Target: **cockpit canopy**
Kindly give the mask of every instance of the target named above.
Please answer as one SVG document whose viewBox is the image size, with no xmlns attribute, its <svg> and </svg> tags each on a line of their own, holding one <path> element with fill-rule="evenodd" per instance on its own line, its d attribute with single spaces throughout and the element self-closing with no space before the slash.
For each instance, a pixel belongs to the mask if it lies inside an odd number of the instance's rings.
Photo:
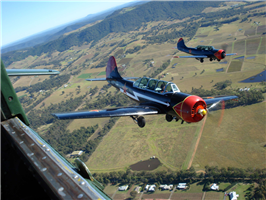
<svg viewBox="0 0 266 200">
<path fill-rule="evenodd" d="M 209 50 L 209 51 L 214 49 L 214 47 L 212 46 L 208 46 L 198 45 L 196 48 L 196 49 L 201 50 Z"/>
<path fill-rule="evenodd" d="M 140 78 L 134 82 L 133 86 L 136 87 L 143 89 L 144 89 L 159 93 L 163 93 L 172 92 L 170 93 L 180 92 L 179 88 L 174 83 L 161 80 L 144 77 L 142 78 Z"/>
</svg>

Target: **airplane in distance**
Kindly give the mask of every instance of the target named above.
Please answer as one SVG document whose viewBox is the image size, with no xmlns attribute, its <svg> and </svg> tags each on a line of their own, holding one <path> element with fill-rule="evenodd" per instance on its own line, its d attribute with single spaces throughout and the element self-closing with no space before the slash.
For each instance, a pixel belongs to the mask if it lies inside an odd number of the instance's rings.
<svg viewBox="0 0 266 200">
<path fill-rule="evenodd" d="M 201 121 L 208 112 L 207 106 L 211 107 L 222 101 L 239 98 L 236 96 L 213 97 L 204 99 L 198 96 L 182 93 L 174 83 L 156 79 L 144 77 L 142 78 L 138 78 L 135 82 L 127 79 L 132 79 L 132 77 L 128 78 L 122 78 L 118 72 L 115 58 L 112 55 L 109 59 L 106 69 L 106 78 L 92 79 L 85 79 L 89 81 L 100 81 L 105 80 L 133 100 L 140 104 L 136 106 L 99 110 L 70 112 L 66 113 L 54 113 L 53 115 L 60 119 L 96 118 L 113 117 L 130 116 L 141 128 L 145 126 L 145 120 L 144 115 L 148 115 L 165 114 L 167 122 L 171 122 L 174 118 L 176 121 L 181 120 L 182 125 L 185 120 L 188 123 Z"/>
<path fill-rule="evenodd" d="M 216 60 L 219 61 L 223 59 L 227 56 L 236 55 L 236 53 L 226 54 L 226 49 L 227 45 L 223 45 L 223 48 L 225 49 L 216 49 L 212 46 L 207 46 L 199 45 L 195 48 L 187 47 L 184 42 L 183 38 L 180 38 L 178 41 L 177 45 L 177 49 L 181 51 L 193 55 L 191 56 L 174 56 L 174 58 L 195 58 L 201 62 L 202 63 L 204 62 L 204 58 L 209 58 L 210 61 Z"/>
</svg>

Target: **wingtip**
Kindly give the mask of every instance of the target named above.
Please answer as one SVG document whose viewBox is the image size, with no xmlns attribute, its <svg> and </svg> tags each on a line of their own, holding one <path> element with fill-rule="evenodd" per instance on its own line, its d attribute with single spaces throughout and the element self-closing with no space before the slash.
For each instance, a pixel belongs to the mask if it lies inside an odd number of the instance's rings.
<svg viewBox="0 0 266 200">
<path fill-rule="evenodd" d="M 51 115 L 52 115 L 58 119 L 59 119 L 59 118 L 56 113 L 52 113 Z"/>
</svg>

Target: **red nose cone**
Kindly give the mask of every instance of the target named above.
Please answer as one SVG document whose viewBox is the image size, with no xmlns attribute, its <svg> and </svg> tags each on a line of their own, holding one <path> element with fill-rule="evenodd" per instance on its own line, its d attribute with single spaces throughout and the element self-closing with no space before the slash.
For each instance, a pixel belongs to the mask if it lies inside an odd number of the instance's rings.
<svg viewBox="0 0 266 200">
<path fill-rule="evenodd" d="M 205 102 L 201 97 L 195 96 L 188 96 L 184 101 L 179 103 L 173 107 L 176 112 L 184 121 L 189 122 L 197 122 L 203 119 L 205 115 L 207 106 Z M 205 114 L 202 114 L 203 113 Z"/>
<path fill-rule="evenodd" d="M 214 54 L 216 58 L 220 60 L 224 58 L 225 58 L 226 55 L 224 50 L 221 49 L 219 50 Z"/>
</svg>

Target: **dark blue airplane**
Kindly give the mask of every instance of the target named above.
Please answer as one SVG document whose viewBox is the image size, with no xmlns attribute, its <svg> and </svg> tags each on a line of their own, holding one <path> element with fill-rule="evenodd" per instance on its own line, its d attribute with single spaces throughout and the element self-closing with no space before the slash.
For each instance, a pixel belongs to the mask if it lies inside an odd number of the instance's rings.
<svg viewBox="0 0 266 200">
<path fill-rule="evenodd" d="M 144 115 L 164 114 L 168 123 L 174 119 L 178 121 L 179 119 L 188 123 L 201 121 L 207 113 L 208 109 L 207 106 L 211 107 L 215 106 L 218 102 L 238 98 L 237 96 L 233 96 L 213 97 L 204 99 L 198 96 L 188 94 L 180 92 L 179 88 L 174 83 L 145 77 L 139 78 L 134 82 L 127 79 L 132 79 L 132 77 L 122 78 L 118 72 L 117 66 L 115 58 L 112 55 L 109 59 L 106 69 L 106 78 L 90 79 L 86 79 L 89 81 L 101 81 L 105 80 L 133 100 L 140 104 L 136 106 L 99 110 L 71 112 L 69 113 L 53 113 L 59 119 L 95 118 L 112 117 L 130 116 L 141 128 L 145 126 L 145 120 Z"/>
<path fill-rule="evenodd" d="M 204 58 L 208 58 L 211 60 L 209 61 L 217 60 L 219 61 L 223 59 L 227 56 L 236 55 L 236 53 L 226 54 L 225 50 L 221 49 L 216 49 L 212 46 L 205 46 L 199 45 L 195 48 L 187 47 L 184 42 L 183 38 L 180 38 L 178 41 L 177 45 L 177 49 L 184 52 L 193 55 L 191 56 L 174 56 L 174 58 L 195 58 L 201 62 L 202 63 L 204 62 Z"/>
</svg>

